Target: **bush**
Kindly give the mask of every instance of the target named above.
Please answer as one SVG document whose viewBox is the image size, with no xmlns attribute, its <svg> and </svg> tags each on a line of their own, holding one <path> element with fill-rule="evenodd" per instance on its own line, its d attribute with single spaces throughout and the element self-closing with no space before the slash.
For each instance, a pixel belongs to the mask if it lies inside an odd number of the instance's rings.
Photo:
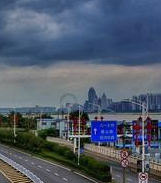
<svg viewBox="0 0 161 183">
<path fill-rule="evenodd" d="M 51 159 L 61 162 L 61 163 L 75 167 L 77 166 L 76 163 L 77 157 L 73 152 L 72 150 L 67 147 L 61 146 L 55 143 L 49 142 L 39 137 L 34 137 L 36 136 L 32 133 L 28 132 L 17 132 L 16 143 L 14 143 L 13 138 L 13 130 L 8 130 L 4 129 L 6 130 L 0 130 L 0 141 L 3 143 L 16 146 L 27 150 L 31 152 L 38 153 L 38 154 Z M 106 181 L 107 182 L 111 181 L 110 167 L 105 163 L 104 162 L 100 162 L 91 157 L 90 157 L 83 155 L 80 158 L 80 164 L 79 168 L 81 169 L 89 175 L 90 175 L 102 181 Z"/>
<path fill-rule="evenodd" d="M 38 136 L 44 139 L 46 139 L 47 136 L 56 137 L 60 136 L 59 135 L 59 131 L 53 128 L 48 128 L 50 129 L 39 130 L 38 132 Z"/>
<path fill-rule="evenodd" d="M 16 144 L 17 146 L 30 151 L 35 152 L 39 152 L 41 151 L 43 146 L 44 140 L 39 137 L 35 137 L 35 135 L 31 133 L 27 132 L 19 132 L 18 134 L 17 132 Z"/>
<path fill-rule="evenodd" d="M 102 181 L 111 181 L 111 177 L 112 179 L 110 172 L 110 167 L 105 163 L 104 162 L 100 162 L 91 157 L 86 156 L 82 155 L 84 156 L 81 156 L 80 160 L 80 164 L 87 173 L 92 176 Z"/>
<path fill-rule="evenodd" d="M 57 152 L 59 148 L 59 145 L 55 143 L 46 141 L 44 141 L 43 145 L 43 149 L 53 152 Z"/>
<path fill-rule="evenodd" d="M 13 136 L 13 130 L 7 129 L 9 130 L 4 129 L 6 130 L 0 130 L 0 141 L 7 144 L 11 144 L 10 145 L 14 143 L 14 137 L 13 139 L 14 134 Z"/>
<path fill-rule="evenodd" d="M 45 138 L 49 135 L 47 135 L 47 131 L 45 130 L 39 130 L 38 132 L 38 136 L 44 139 L 47 139 Z"/>
</svg>

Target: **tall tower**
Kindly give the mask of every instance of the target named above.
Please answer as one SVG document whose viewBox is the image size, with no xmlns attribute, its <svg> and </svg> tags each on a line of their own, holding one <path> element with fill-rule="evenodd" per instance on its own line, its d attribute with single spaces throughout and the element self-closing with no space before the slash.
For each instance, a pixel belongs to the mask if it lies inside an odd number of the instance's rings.
<svg viewBox="0 0 161 183">
<path fill-rule="evenodd" d="M 88 92 L 88 101 L 92 103 L 94 101 L 96 94 L 95 89 L 92 87 L 91 87 Z"/>
<path fill-rule="evenodd" d="M 98 110 L 98 105 L 97 107 L 98 103 L 98 98 L 96 94 L 95 89 L 92 87 L 91 87 L 88 92 L 88 97 L 89 107 L 89 111 L 94 112 L 92 111 Z"/>
<path fill-rule="evenodd" d="M 101 98 L 101 106 L 102 110 L 107 110 L 107 98 L 105 94 L 104 92 Z"/>
</svg>

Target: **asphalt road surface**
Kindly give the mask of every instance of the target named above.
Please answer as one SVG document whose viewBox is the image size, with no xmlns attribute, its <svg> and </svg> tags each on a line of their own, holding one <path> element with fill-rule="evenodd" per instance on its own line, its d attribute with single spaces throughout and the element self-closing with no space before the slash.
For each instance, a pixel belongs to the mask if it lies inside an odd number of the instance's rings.
<svg viewBox="0 0 161 183">
<path fill-rule="evenodd" d="M 92 182 L 97 183 L 96 181 L 92 181 L 85 178 L 72 171 L 69 169 L 57 164 L 48 162 L 37 158 L 32 156 L 25 153 L 20 152 L 11 148 L 0 144 L 0 153 L 4 155 L 18 163 L 31 171 L 36 175 L 45 183 L 53 183 L 51 182 L 58 183 L 90 183 Z M 118 183 L 122 183 L 122 170 L 121 166 L 112 162 L 111 163 L 113 180 L 114 180 Z M 126 171 L 126 183 L 138 183 L 138 174 L 130 171 L 128 168 Z M 161 181 L 155 180 L 154 178 L 150 178 L 148 182 L 149 183 L 161 183 Z M 8 183 L 3 176 L 0 175 L 0 183 Z"/>
<path fill-rule="evenodd" d="M 121 167 L 115 166 L 113 164 L 112 168 L 112 172 L 113 178 L 117 183 L 122 183 L 123 181 L 123 177 L 122 179 L 123 175 L 123 169 Z M 126 169 L 125 176 L 126 183 L 137 183 L 139 182 L 138 178 L 138 174 L 130 171 L 129 169 Z M 148 183 L 161 183 L 161 181 L 156 180 L 153 178 L 149 178 Z"/>
<path fill-rule="evenodd" d="M 113 161 L 111 161 L 108 159 L 103 155 L 98 154 L 94 153 L 93 153 L 86 151 L 86 154 L 96 158 L 97 159 L 101 161 L 107 161 L 108 163 L 112 168 L 112 176 L 114 181 L 118 183 L 122 183 L 123 181 L 123 170 L 121 166 L 121 163 L 116 163 Z M 125 174 L 125 179 L 126 183 L 139 183 L 138 177 L 138 173 L 133 172 L 129 169 L 127 167 Z M 161 181 L 157 180 L 154 179 L 156 178 L 149 178 L 148 183 L 161 183 Z"/>
<path fill-rule="evenodd" d="M 73 171 L 60 165 L 53 163 L 47 162 L 49 161 L 44 161 L 35 157 L 29 155 L 25 153 L 23 153 L 8 147 L 0 144 L 0 153 L 9 158 L 13 160 L 24 167 L 28 169 L 32 172 L 38 177 L 45 183 L 89 183 L 93 182 L 93 181 L 89 180 L 84 177 L 80 176 L 77 172 L 73 172 Z M 96 183 L 96 181 L 94 181 L 94 182 Z M 8 182 L 3 182 L 6 183 Z"/>
</svg>

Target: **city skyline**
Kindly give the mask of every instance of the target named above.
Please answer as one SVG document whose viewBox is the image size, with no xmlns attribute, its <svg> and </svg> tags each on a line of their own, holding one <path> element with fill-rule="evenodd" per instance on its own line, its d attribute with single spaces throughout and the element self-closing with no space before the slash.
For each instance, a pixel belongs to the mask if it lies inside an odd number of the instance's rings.
<svg viewBox="0 0 161 183">
<path fill-rule="evenodd" d="M 83 110 L 90 113 L 101 111 L 104 112 L 137 112 L 141 111 L 141 107 L 138 106 L 134 104 L 125 102 L 124 100 L 132 100 L 141 102 L 145 102 L 148 106 L 148 110 L 151 112 L 160 112 L 161 110 L 161 93 L 142 93 L 138 95 L 134 95 L 129 97 L 128 99 L 127 97 L 116 101 L 115 99 L 111 98 L 108 97 L 105 92 L 104 92 L 99 95 L 98 94 L 94 87 L 90 87 L 86 92 L 86 97 L 83 102 L 83 104 L 79 103 L 82 107 L 83 105 Z M 70 93 L 67 93 L 62 96 L 64 98 L 63 99 L 62 103 L 57 106 L 56 105 L 52 106 L 48 105 L 44 106 L 37 105 L 33 106 L 24 106 L 8 107 L 0 106 L 0 113 L 9 113 L 12 111 L 16 111 L 22 113 L 41 113 L 39 112 L 48 113 L 58 113 L 56 112 L 63 109 L 64 112 L 67 112 L 68 104 L 71 108 L 71 110 L 78 110 L 78 103 L 75 103 L 75 98 L 76 99 L 74 94 Z"/>
<path fill-rule="evenodd" d="M 15 0 L 11 1 L 1 0 L 0 5 L 0 41 L 0 106 L 6 107 L 29 106 L 33 106 L 37 105 L 44 106 L 58 106 L 60 98 L 64 93 L 73 93 L 77 98 L 79 103 L 83 103 L 89 86 L 93 86 L 99 93 L 105 92 L 108 97 L 115 100 L 119 100 L 143 93 L 161 93 L 161 56 L 160 52 L 161 44 L 160 37 L 161 21 L 161 14 L 160 10 L 161 4 L 160 0 L 142 0 L 127 0 L 108 0 L 84 0 L 80 1 L 70 0 L 55 0 L 51 1 L 39 0 Z"/>
</svg>

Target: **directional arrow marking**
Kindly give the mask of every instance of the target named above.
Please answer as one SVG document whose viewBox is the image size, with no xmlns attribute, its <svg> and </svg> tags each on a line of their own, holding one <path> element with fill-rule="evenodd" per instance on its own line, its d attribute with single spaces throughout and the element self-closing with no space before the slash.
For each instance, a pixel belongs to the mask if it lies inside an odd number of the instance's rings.
<svg viewBox="0 0 161 183">
<path fill-rule="evenodd" d="M 94 133 L 96 136 L 97 133 L 97 129 L 95 127 L 94 129 Z"/>
</svg>

